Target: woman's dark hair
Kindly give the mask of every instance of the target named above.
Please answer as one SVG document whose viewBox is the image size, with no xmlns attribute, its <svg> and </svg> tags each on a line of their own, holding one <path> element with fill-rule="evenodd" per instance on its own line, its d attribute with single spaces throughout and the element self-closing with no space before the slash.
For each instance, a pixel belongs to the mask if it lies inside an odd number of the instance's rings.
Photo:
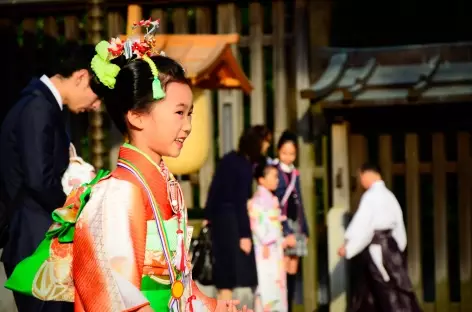
<svg viewBox="0 0 472 312">
<path fill-rule="evenodd" d="M 298 149 L 298 145 L 297 138 L 296 134 L 293 133 L 287 130 L 285 130 L 280 137 L 278 142 L 277 145 L 277 150 L 280 150 L 283 145 L 288 142 L 289 142 L 293 143 L 297 151 Z"/>
<path fill-rule="evenodd" d="M 254 174 L 253 172 L 254 178 L 257 182 L 259 178 L 262 178 L 266 176 L 270 169 L 273 169 L 277 170 L 277 166 L 273 165 L 268 163 L 266 158 L 261 158 L 255 165 L 254 170 Z"/>
<path fill-rule="evenodd" d="M 239 140 L 238 149 L 238 153 L 248 158 L 253 164 L 260 161 L 263 156 L 261 152 L 263 143 L 265 141 L 271 142 L 272 133 L 266 126 L 262 125 L 258 125 L 245 129 Z"/>
<path fill-rule="evenodd" d="M 126 60 L 123 55 L 111 61 L 122 68 L 116 78 L 114 89 L 110 89 L 98 83 L 98 79 L 94 78 L 91 82 L 92 90 L 101 98 L 102 98 L 108 113 L 118 129 L 122 134 L 127 134 L 127 125 L 126 114 L 130 111 L 143 112 L 141 113 L 149 112 L 154 101 L 152 87 L 153 76 L 149 64 L 140 59 Z M 165 56 L 157 55 L 151 57 L 159 72 L 159 77 L 162 87 L 165 91 L 168 84 L 174 82 L 190 85 L 190 81 L 186 77 L 183 67 L 178 63 L 172 59 Z"/>
</svg>

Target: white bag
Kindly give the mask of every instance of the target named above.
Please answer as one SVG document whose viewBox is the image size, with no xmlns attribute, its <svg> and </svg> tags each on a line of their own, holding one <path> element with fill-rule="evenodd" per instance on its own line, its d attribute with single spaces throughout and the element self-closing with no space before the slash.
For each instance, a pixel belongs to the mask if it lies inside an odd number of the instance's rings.
<svg viewBox="0 0 472 312">
<path fill-rule="evenodd" d="M 86 162 L 80 157 L 78 156 L 75 147 L 71 142 L 69 151 L 70 153 L 70 161 L 69 165 L 62 178 L 62 185 L 64 193 L 67 195 L 75 188 L 83 184 L 91 181 L 95 177 L 96 173 L 94 167 L 90 164 Z"/>
</svg>

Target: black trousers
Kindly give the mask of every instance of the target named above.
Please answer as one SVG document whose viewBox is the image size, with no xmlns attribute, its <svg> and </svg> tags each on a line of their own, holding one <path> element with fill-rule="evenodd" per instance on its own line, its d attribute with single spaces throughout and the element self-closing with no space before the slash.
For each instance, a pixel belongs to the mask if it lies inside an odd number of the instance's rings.
<svg viewBox="0 0 472 312">
<path fill-rule="evenodd" d="M 74 304 L 69 302 L 54 302 L 52 301 L 48 302 L 42 301 L 36 298 L 31 296 L 27 296 L 14 292 L 14 296 L 15 302 L 17 306 L 18 312 L 74 312 Z M 4 264 L 5 271 L 8 278 L 12 274 L 14 266 L 10 266 L 6 264 Z"/>
</svg>

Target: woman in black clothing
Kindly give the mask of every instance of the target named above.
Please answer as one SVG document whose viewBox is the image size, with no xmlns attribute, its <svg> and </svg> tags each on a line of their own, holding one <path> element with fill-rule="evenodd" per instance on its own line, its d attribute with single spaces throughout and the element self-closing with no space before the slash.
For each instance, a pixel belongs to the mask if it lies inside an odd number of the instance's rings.
<svg viewBox="0 0 472 312">
<path fill-rule="evenodd" d="M 247 201 L 252 195 L 253 166 L 266 152 L 270 144 L 271 138 L 271 132 L 264 126 L 254 126 L 244 131 L 239 141 L 238 150 L 227 153 L 218 164 L 209 191 L 206 206 L 206 217 L 212 228 L 212 250 L 214 259 L 213 270 L 213 281 L 218 291 L 218 298 L 223 300 L 232 299 L 232 290 L 238 287 L 257 287 L 257 276 L 254 253 L 252 246 L 250 224 L 247 209 Z"/>
<path fill-rule="evenodd" d="M 283 222 L 283 231 L 288 246 L 285 250 L 285 258 L 287 274 L 287 287 L 288 293 L 289 311 L 291 311 L 291 306 L 294 296 L 296 274 L 298 270 L 299 258 L 307 255 L 308 228 L 305 215 L 301 194 L 299 173 L 294 164 L 297 154 L 298 147 L 296 135 L 286 131 L 281 136 L 277 145 L 279 160 L 278 166 L 279 172 L 279 185 L 276 192 L 282 210 L 282 214 L 286 216 L 287 220 Z"/>
</svg>

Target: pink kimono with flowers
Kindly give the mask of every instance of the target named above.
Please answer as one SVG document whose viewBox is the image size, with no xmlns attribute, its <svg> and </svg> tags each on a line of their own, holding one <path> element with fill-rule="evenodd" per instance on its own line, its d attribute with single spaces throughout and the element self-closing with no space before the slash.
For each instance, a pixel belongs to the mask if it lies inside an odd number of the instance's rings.
<svg viewBox="0 0 472 312">
<path fill-rule="evenodd" d="M 283 237 L 280 212 L 278 200 L 271 192 L 262 186 L 258 186 L 258 188 L 252 199 L 248 203 L 248 209 L 251 225 L 256 260 L 258 280 L 258 286 L 256 292 L 255 312 L 284 312 L 288 311 L 286 281 L 286 274 L 283 261 L 284 257 L 283 250 Z M 264 255 L 264 247 L 268 248 L 268 254 Z"/>
</svg>

